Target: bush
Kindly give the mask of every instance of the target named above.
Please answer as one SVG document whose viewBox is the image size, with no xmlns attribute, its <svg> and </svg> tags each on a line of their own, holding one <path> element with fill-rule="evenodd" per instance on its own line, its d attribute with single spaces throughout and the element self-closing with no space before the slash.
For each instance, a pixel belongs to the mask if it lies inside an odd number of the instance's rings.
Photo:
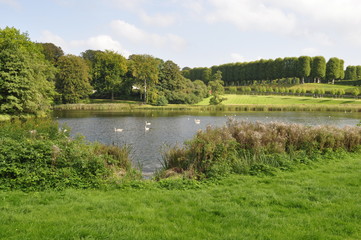
<svg viewBox="0 0 361 240">
<path fill-rule="evenodd" d="M 162 95 L 160 96 L 159 96 L 157 100 L 155 105 L 158 106 L 166 106 L 168 103 L 168 101 L 166 97 Z"/>
<path fill-rule="evenodd" d="M 0 147 L 0 190 L 6 190 L 15 189 L 28 190 L 61 189 L 69 187 L 78 188 L 91 188 L 98 187 L 106 183 L 118 180 L 131 170 L 131 162 L 129 158 L 129 147 L 106 146 L 98 143 L 94 144 L 90 144 L 84 141 L 81 137 L 74 139 L 69 138 L 67 129 L 59 129 L 58 124 L 50 120 L 35 119 L 24 122 L 19 121 L 11 122 L 4 122 L 0 124 Z"/>
<path fill-rule="evenodd" d="M 293 164 L 306 164 L 311 161 L 316 160 L 320 154 L 327 154 L 331 152 L 344 151 L 354 151 L 358 150 L 361 144 L 361 127 L 349 127 L 339 128 L 332 126 L 305 126 L 298 124 L 272 123 L 260 123 L 240 122 L 229 120 L 226 127 L 220 128 L 213 128 L 209 127 L 204 131 L 199 131 L 193 139 L 186 142 L 184 148 L 177 147 L 168 149 L 163 155 L 164 169 L 176 169 L 180 173 L 187 173 L 187 175 L 198 178 L 207 177 L 217 177 L 226 175 L 232 172 L 238 173 L 259 174 L 273 174 L 276 169 L 290 169 Z"/>
<path fill-rule="evenodd" d="M 237 87 L 232 86 L 230 87 L 229 88 L 229 93 L 232 94 L 236 94 L 237 92 Z"/>
</svg>

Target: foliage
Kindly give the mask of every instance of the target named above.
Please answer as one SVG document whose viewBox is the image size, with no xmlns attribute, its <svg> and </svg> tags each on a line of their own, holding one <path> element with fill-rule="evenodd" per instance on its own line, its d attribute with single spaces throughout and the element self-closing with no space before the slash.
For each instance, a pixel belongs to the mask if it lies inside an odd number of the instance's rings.
<svg viewBox="0 0 361 240">
<path fill-rule="evenodd" d="M 212 81 L 209 82 L 209 86 L 211 90 L 211 93 L 212 97 L 210 100 L 210 104 L 212 105 L 216 105 L 220 104 L 223 100 L 224 99 L 220 96 L 223 94 L 224 94 L 224 89 L 223 85 L 224 83 L 222 80 L 222 73 L 219 71 L 217 71 L 212 77 Z"/>
<path fill-rule="evenodd" d="M 217 66 L 213 66 L 210 68 L 184 68 L 182 71 L 182 75 L 192 80 L 200 79 L 206 83 L 211 79 L 211 75 L 221 70 L 223 79 L 227 86 L 238 85 L 249 85 L 260 81 L 265 82 L 278 81 L 282 79 L 287 79 L 288 84 L 298 84 L 297 81 L 301 80 L 301 83 L 308 82 L 315 82 L 320 83 L 322 79 L 324 79 L 326 75 L 326 61 L 324 57 L 318 56 L 312 58 L 308 56 L 302 56 L 298 57 L 289 57 L 265 60 L 263 59 L 257 61 L 249 62 L 228 63 Z M 339 78 L 343 79 L 343 68 L 344 62 L 342 59 L 338 59 L 338 65 Z"/>
<path fill-rule="evenodd" d="M 125 58 L 121 55 L 117 53 L 112 51 L 107 50 L 103 51 L 89 52 L 82 54 L 93 61 L 92 68 L 92 81 L 95 88 L 99 94 L 105 94 L 113 100 L 114 100 L 114 91 L 120 88 L 121 84 L 125 79 L 125 75 L 127 71 L 127 62 Z"/>
<path fill-rule="evenodd" d="M 89 68 L 84 60 L 80 57 L 72 55 L 67 55 L 59 57 L 57 64 L 59 70 L 56 76 L 56 87 L 57 91 L 60 95 L 59 103 L 78 103 L 82 100 L 88 98 L 92 92 L 92 88 L 90 84 Z"/>
<path fill-rule="evenodd" d="M 163 160 L 165 169 L 178 169 L 179 172 L 185 173 L 189 176 L 198 178 L 207 177 L 214 177 L 226 175 L 232 172 L 240 173 L 259 174 L 271 174 L 276 168 L 283 169 L 289 169 L 292 165 L 317 160 L 318 156 L 324 154 L 331 152 L 344 151 L 352 152 L 360 149 L 361 141 L 361 128 L 348 126 L 343 128 L 331 126 L 305 126 L 298 124 L 247 122 L 243 121 L 239 122 L 229 119 L 226 127 L 220 128 L 213 128 L 209 127 L 204 131 L 199 131 L 193 139 L 185 143 L 184 148 L 175 147 L 164 154 Z"/>
<path fill-rule="evenodd" d="M 326 65 L 326 77 L 327 79 L 332 81 L 333 84 L 334 82 L 335 79 L 340 79 L 342 74 L 341 73 L 340 65 L 341 63 L 340 59 L 334 57 L 329 59 Z M 342 71 L 343 73 L 343 68 Z"/>
<path fill-rule="evenodd" d="M 149 55 L 131 55 L 129 58 L 129 71 L 132 77 L 136 80 L 135 85 L 139 86 L 142 90 L 144 95 L 143 101 L 148 104 L 147 90 L 155 87 L 158 82 L 159 78 L 159 60 Z"/>
<path fill-rule="evenodd" d="M 361 79 L 361 66 L 347 66 L 346 70 L 345 71 L 345 79 L 350 80 L 357 80 Z"/>
<path fill-rule="evenodd" d="M 159 66 L 160 70 L 159 78 L 159 82 L 156 86 L 156 88 L 159 92 L 159 94 L 163 94 L 166 98 L 169 103 L 176 104 L 193 104 L 198 102 L 202 100 L 203 98 L 208 96 L 208 89 L 203 81 L 197 80 L 193 82 L 186 78 L 182 76 L 178 65 L 173 62 L 169 60 L 165 62 L 161 62 Z"/>
<path fill-rule="evenodd" d="M 323 79 L 326 75 L 326 61 L 324 57 L 322 56 L 316 56 L 312 58 L 311 72 L 311 76 L 315 79 L 315 83 L 320 83 L 322 78 Z"/>
<path fill-rule="evenodd" d="M 28 114 L 42 114 L 49 111 L 54 93 L 54 85 L 52 81 L 54 74 L 54 69 L 45 59 L 39 48 L 35 43 L 31 42 L 27 35 L 14 28 L 7 27 L 4 29 L 0 29 L 0 114 L 7 114 L 15 115 Z"/>
<path fill-rule="evenodd" d="M 130 182 L 120 189 L 98 190 L 81 190 L 51 191 L 24 193 L 15 191 L 9 192 L 0 192 L 0 239 L 46 239 L 50 237 L 54 239 L 181 239 L 360 239 L 361 232 L 359 200 L 361 196 L 358 186 L 361 184 L 359 175 L 361 170 L 360 155 L 345 156 L 340 154 L 333 157 L 340 160 L 328 160 L 324 158 L 321 164 L 315 164 L 311 167 L 300 169 L 296 171 L 279 173 L 275 176 L 232 176 L 216 181 L 201 182 L 181 179 L 167 179 L 159 182 L 139 181 Z"/>
<path fill-rule="evenodd" d="M 70 139 L 68 128 L 60 128 L 56 123 L 46 119 L 36 119 L 23 122 L 19 121 L 11 122 L 2 122 L 0 130 L 0 189 L 4 190 L 17 189 L 29 191 L 51 189 L 61 189 L 70 187 L 75 188 L 83 188 L 98 187 L 107 182 L 117 181 L 129 171 L 131 170 L 131 166 L 129 158 L 129 149 L 126 147 L 119 148 L 114 146 L 105 146 L 97 143 L 93 144 L 86 143 L 81 137 L 74 139 Z"/>
<path fill-rule="evenodd" d="M 50 43 L 36 43 L 41 46 L 42 52 L 44 55 L 46 60 L 50 61 L 55 66 L 58 60 L 61 56 L 64 56 L 64 53 L 61 47 L 54 45 L 56 44 Z"/>
<path fill-rule="evenodd" d="M 299 75 L 297 76 L 300 78 L 302 78 L 302 83 L 304 83 L 304 79 L 310 75 L 311 71 L 311 58 L 307 56 L 302 56 L 298 58 L 297 65 L 297 70 Z"/>
</svg>

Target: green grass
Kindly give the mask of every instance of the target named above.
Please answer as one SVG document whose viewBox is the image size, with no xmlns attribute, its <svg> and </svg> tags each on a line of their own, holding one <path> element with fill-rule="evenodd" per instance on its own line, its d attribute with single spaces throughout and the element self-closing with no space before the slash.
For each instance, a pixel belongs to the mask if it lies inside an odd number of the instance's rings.
<svg viewBox="0 0 361 240">
<path fill-rule="evenodd" d="M 305 97 L 289 96 L 267 95 L 241 95 L 227 94 L 223 97 L 227 99 L 221 103 L 224 105 L 230 105 L 251 104 L 274 105 L 304 105 L 308 104 L 317 105 L 346 105 L 350 104 L 355 105 L 361 105 L 361 100 L 357 99 L 343 99 L 321 98 Z M 196 105 L 209 105 L 209 99 L 211 98 L 207 98 Z"/>
<path fill-rule="evenodd" d="M 335 157 L 340 160 L 331 160 L 311 166 L 304 167 L 293 172 L 280 172 L 275 176 L 231 176 L 220 181 L 206 183 L 182 182 L 175 180 L 165 180 L 161 182 L 132 182 L 122 189 L 102 190 L 74 190 L 24 193 L 20 192 L 0 192 L 0 239 L 176 239 L 341 239 L 361 239 L 361 153 L 348 156 Z"/>
<path fill-rule="evenodd" d="M 332 89 L 342 89 L 346 91 L 344 92 L 350 92 L 354 89 L 359 87 L 355 87 L 347 85 L 342 85 L 328 84 L 310 83 L 306 83 L 304 84 L 300 84 L 290 87 L 291 89 L 296 88 L 296 89 L 299 88 L 308 90 L 315 89 L 323 89 L 326 91 L 328 91 Z"/>
</svg>

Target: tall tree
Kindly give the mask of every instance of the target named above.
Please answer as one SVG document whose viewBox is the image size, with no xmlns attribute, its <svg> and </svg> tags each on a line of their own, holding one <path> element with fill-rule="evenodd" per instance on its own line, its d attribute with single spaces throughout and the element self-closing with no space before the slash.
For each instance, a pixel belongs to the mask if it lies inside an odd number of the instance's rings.
<svg viewBox="0 0 361 240">
<path fill-rule="evenodd" d="M 300 56 L 298 59 L 297 63 L 297 67 L 298 77 L 301 78 L 301 83 L 304 84 L 305 82 L 305 78 L 309 76 L 311 72 L 311 58 L 307 56 Z"/>
<path fill-rule="evenodd" d="M 340 70 L 340 59 L 336 58 L 337 57 L 333 57 L 329 59 L 326 65 L 326 77 L 327 79 L 332 81 L 332 84 L 334 84 L 334 80 L 340 78 L 341 75 Z"/>
<path fill-rule="evenodd" d="M 45 58 L 38 46 L 29 39 L 28 35 L 14 28 L 7 27 L 0 30 L 0 113 L 20 115 L 23 114 L 42 114 L 50 109 L 50 108 L 55 91 L 53 81 L 55 70 Z"/>
<path fill-rule="evenodd" d="M 324 57 L 322 56 L 316 56 L 312 58 L 311 75 L 314 79 L 314 82 L 317 83 L 321 83 L 321 79 L 323 79 L 326 75 L 326 61 Z"/>
<path fill-rule="evenodd" d="M 64 55 L 64 53 L 61 47 L 54 45 L 56 44 L 50 43 L 37 43 L 41 46 L 43 54 L 44 54 L 45 58 L 49 61 L 54 65 L 56 65 L 56 63 L 60 57 Z"/>
<path fill-rule="evenodd" d="M 58 58 L 58 68 L 59 70 L 56 76 L 56 88 L 59 94 L 61 94 L 61 103 L 77 103 L 86 98 L 92 93 L 92 88 L 90 84 L 90 80 L 89 69 L 84 59 L 80 57 L 72 55 L 66 55 Z"/>
<path fill-rule="evenodd" d="M 357 78 L 357 67 L 355 66 L 347 66 L 346 70 L 345 71 L 345 79 L 350 80 L 356 80 Z"/>
<path fill-rule="evenodd" d="M 94 63 L 92 71 L 94 85 L 97 91 L 100 91 L 110 93 L 111 100 L 114 100 L 114 93 L 115 89 L 119 88 L 120 84 L 122 83 L 127 72 L 127 60 L 121 55 L 113 51 L 107 50 L 103 52 L 95 52 L 95 58 Z"/>
<path fill-rule="evenodd" d="M 224 86 L 223 88 L 224 83 L 222 80 L 222 73 L 221 71 L 217 71 L 216 73 L 212 75 L 212 81 L 209 82 L 209 86 L 211 90 L 212 97 L 210 100 L 210 104 L 215 105 L 216 105 L 222 102 L 222 99 L 220 95 L 224 94 Z"/>
<path fill-rule="evenodd" d="M 148 55 L 131 55 L 129 58 L 129 70 L 131 74 L 135 79 L 137 84 L 141 86 L 142 86 L 144 95 L 144 102 L 146 103 L 148 102 L 147 95 L 147 88 L 151 89 L 152 88 L 153 88 L 158 81 L 159 74 L 159 70 L 158 66 L 159 64 L 159 60 L 158 60 L 152 56 Z"/>
<path fill-rule="evenodd" d="M 342 79 L 340 80 L 344 79 L 345 75 L 344 66 L 344 60 L 342 59 L 340 59 L 339 66 L 340 75 L 339 79 Z"/>
<path fill-rule="evenodd" d="M 361 79 L 361 66 L 359 65 L 357 66 L 356 67 L 356 79 L 359 80 Z"/>
</svg>

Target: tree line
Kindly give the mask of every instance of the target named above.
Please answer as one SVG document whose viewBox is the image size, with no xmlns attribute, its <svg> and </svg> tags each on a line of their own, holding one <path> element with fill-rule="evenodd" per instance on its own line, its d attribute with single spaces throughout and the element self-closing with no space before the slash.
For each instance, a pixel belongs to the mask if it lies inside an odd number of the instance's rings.
<svg viewBox="0 0 361 240">
<path fill-rule="evenodd" d="M 42 114 L 47 112 L 54 103 L 80 103 L 91 97 L 113 99 L 120 97 L 132 98 L 139 97 L 146 103 L 158 105 L 165 105 L 169 103 L 178 103 L 193 104 L 208 96 L 211 86 L 207 86 L 203 81 L 192 81 L 184 77 L 181 73 L 180 67 L 172 61 L 167 61 L 144 54 L 132 54 L 128 59 L 114 51 L 87 50 L 78 56 L 69 54 L 65 55 L 62 49 L 52 43 L 35 43 L 30 40 L 27 33 L 21 33 L 18 29 L 7 27 L 0 30 L 0 114 L 20 115 L 27 114 Z"/>
<path fill-rule="evenodd" d="M 299 78 L 301 83 L 310 82 L 319 83 L 330 82 L 334 83 L 335 80 L 344 79 L 345 75 L 344 68 L 344 60 L 335 57 L 331 58 L 326 62 L 325 58 L 322 56 L 308 57 L 310 56 L 301 56 L 299 57 L 289 57 L 265 60 L 263 59 L 257 61 L 247 62 L 229 63 L 211 67 L 211 68 L 202 67 L 194 68 L 183 68 L 182 71 L 183 76 L 192 80 L 198 79 L 204 81 L 206 84 L 209 80 L 211 75 L 217 71 L 221 71 L 223 79 L 226 85 L 246 85 L 253 84 L 255 81 L 266 80 L 270 81 L 278 79 L 289 78 Z"/>
<path fill-rule="evenodd" d="M 224 82 L 228 85 L 246 85 L 259 80 L 268 80 L 286 78 L 300 78 L 302 83 L 306 81 L 322 82 L 326 80 L 344 79 L 344 73 L 343 68 L 344 60 L 336 58 L 331 58 L 326 62 L 324 57 L 319 56 L 313 57 L 303 56 L 296 58 L 281 58 L 242 63 L 232 63 L 206 68 L 180 68 L 177 64 L 169 60 L 165 61 L 146 54 L 133 54 L 127 58 L 113 51 L 86 50 L 78 56 L 64 53 L 62 49 L 52 43 L 35 43 L 30 40 L 27 33 L 21 33 L 18 29 L 7 27 L 0 30 L 0 114 L 20 115 L 25 114 L 43 114 L 51 109 L 52 104 L 61 104 L 86 102 L 89 97 L 95 98 L 112 99 L 118 98 L 127 99 L 139 98 L 145 103 L 156 105 L 165 105 L 169 103 L 180 104 L 193 104 L 212 94 L 211 104 L 217 104 L 221 102 Z M 347 77 L 356 74 L 356 78 L 361 75 L 360 68 L 349 66 L 346 70 Z"/>
<path fill-rule="evenodd" d="M 357 66 L 347 66 L 346 70 L 345 71 L 345 79 L 350 80 L 357 80 L 361 79 L 361 66 L 359 65 Z"/>
</svg>

